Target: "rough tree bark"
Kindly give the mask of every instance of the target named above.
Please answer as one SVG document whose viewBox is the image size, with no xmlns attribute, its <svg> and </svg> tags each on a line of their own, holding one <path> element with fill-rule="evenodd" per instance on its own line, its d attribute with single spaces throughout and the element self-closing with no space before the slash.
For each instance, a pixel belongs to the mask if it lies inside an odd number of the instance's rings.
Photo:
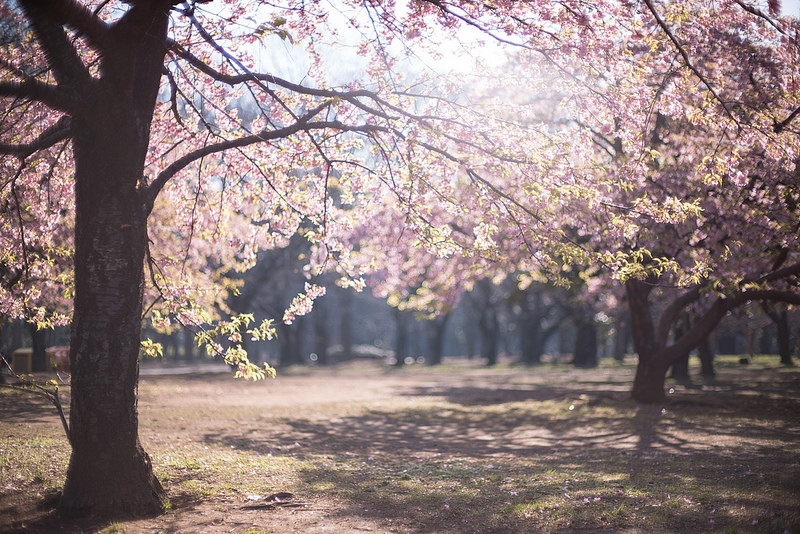
<svg viewBox="0 0 800 534">
<path fill-rule="evenodd" d="M 149 205 L 140 187 L 149 140 L 149 132 L 167 49 L 166 39 L 171 1 L 136 2 L 111 28 L 88 25 L 88 39 L 103 57 L 100 78 L 92 77 L 76 54 L 63 28 L 68 20 L 87 20 L 81 6 L 69 3 L 51 3 L 44 0 L 20 0 L 20 4 L 46 54 L 60 92 L 68 96 L 75 174 L 76 205 L 74 274 L 75 292 L 70 352 L 71 378 L 70 437 L 72 448 L 60 509 L 64 514 L 123 517 L 157 513 L 162 510 L 164 491 L 152 472 L 151 461 L 139 442 L 137 400 L 145 252 L 147 244 L 147 217 Z"/>
</svg>

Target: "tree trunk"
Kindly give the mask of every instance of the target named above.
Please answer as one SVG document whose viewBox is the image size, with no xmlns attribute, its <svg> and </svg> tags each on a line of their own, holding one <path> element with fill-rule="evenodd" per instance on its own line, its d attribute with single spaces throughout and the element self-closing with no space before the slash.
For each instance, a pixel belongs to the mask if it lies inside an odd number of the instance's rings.
<svg viewBox="0 0 800 534">
<path fill-rule="evenodd" d="M 325 366 L 330 363 L 329 359 L 328 348 L 329 343 L 328 334 L 328 315 L 326 302 L 319 302 L 315 305 L 314 314 L 311 318 L 313 322 L 313 327 L 314 351 L 316 355 L 316 362 L 320 365 Z"/>
<path fill-rule="evenodd" d="M 353 311 L 352 307 L 353 295 L 350 289 L 345 289 L 340 292 L 341 297 L 340 306 L 340 316 L 341 320 L 340 327 L 340 331 L 342 350 L 342 358 L 349 361 L 353 356 L 353 338 L 352 333 Z"/>
<path fill-rule="evenodd" d="M 132 152 L 118 132 L 96 130 L 93 126 L 85 125 L 76 132 L 75 292 L 70 355 L 72 393 L 70 414 L 72 451 L 61 506 L 63 512 L 71 516 L 88 514 L 100 516 L 126 517 L 160 512 L 165 493 L 153 474 L 150 459 L 141 447 L 138 437 L 137 391 L 142 318 L 143 266 L 147 236 L 144 206 L 138 201 L 136 166 L 131 164 Z"/>
<path fill-rule="evenodd" d="M 784 365 L 791 366 L 793 365 L 792 357 L 791 336 L 787 310 L 783 307 L 780 311 L 775 322 L 777 327 L 778 352 L 780 357 L 780 363 Z"/>
<path fill-rule="evenodd" d="M 494 300 L 494 286 L 490 279 L 482 279 L 476 285 L 477 295 L 479 299 L 479 313 L 478 324 L 480 333 L 481 345 L 481 357 L 486 360 L 487 366 L 494 366 L 497 362 L 497 355 L 499 335 L 499 324 L 497 314 L 497 306 Z"/>
<path fill-rule="evenodd" d="M 665 398 L 664 390 L 667 370 L 668 366 L 664 364 L 658 354 L 645 354 L 639 353 L 639 357 L 631 395 L 634 400 L 645 403 L 654 403 L 663 401 Z"/>
<path fill-rule="evenodd" d="M 689 370 L 689 365 L 690 351 L 686 350 L 684 354 L 679 357 L 676 361 L 672 363 L 671 368 L 670 377 L 680 383 L 686 384 L 690 381 Z M 681 322 L 675 327 L 675 338 L 678 339 L 685 334 L 685 331 L 688 330 L 688 325 Z M 683 321 L 688 321 L 688 317 L 684 317 Z"/>
<path fill-rule="evenodd" d="M 395 347 L 395 366 L 400 367 L 404 365 L 405 359 L 409 354 L 409 316 L 404 312 L 396 308 L 394 310 L 394 316 L 396 328 Z"/>
<path fill-rule="evenodd" d="M 191 330 L 187 329 L 182 332 L 183 344 L 183 356 L 184 360 L 190 362 L 194 360 L 195 354 L 195 349 L 194 345 L 195 335 Z"/>
<path fill-rule="evenodd" d="M 664 363 L 655 336 L 655 328 L 649 306 L 648 298 L 653 286 L 637 280 L 627 280 L 625 285 L 631 320 L 631 332 L 638 358 L 637 368 L 631 393 L 632 398 L 637 401 L 646 403 L 663 401 L 665 397 L 664 390 L 668 364 Z"/>
<path fill-rule="evenodd" d="M 550 337 L 556 328 L 552 325 L 547 328 L 542 327 L 549 310 L 543 305 L 540 290 L 530 288 L 522 293 L 519 304 L 521 309 L 519 321 L 520 343 L 520 361 L 526 365 L 537 365 L 541 363 L 541 357 L 544 352 L 546 340 Z"/>
<path fill-rule="evenodd" d="M 620 362 L 624 361 L 625 354 L 627 353 L 628 337 L 628 322 L 625 316 L 617 319 L 615 330 L 613 356 L 614 360 Z"/>
<path fill-rule="evenodd" d="M 482 310 L 479 322 L 481 337 L 481 357 L 486 360 L 487 366 L 494 366 L 497 362 L 497 349 L 499 334 L 499 325 L 496 311 L 491 305 Z"/>
<path fill-rule="evenodd" d="M 102 75 L 100 79 L 74 74 L 81 84 L 80 96 L 89 111 L 72 117 L 72 140 L 75 169 L 75 208 L 74 301 L 70 351 L 71 383 L 70 426 L 71 454 L 60 507 L 63 514 L 121 518 L 162 512 L 165 493 L 153 473 L 151 461 L 139 442 L 137 399 L 145 252 L 148 240 L 146 220 L 149 207 L 138 189 L 144 173 L 144 164 L 149 142 L 150 126 L 163 68 L 170 2 L 135 3 L 115 25 L 101 55 Z M 34 28 L 54 31 L 40 3 L 24 2 L 32 21 L 46 21 Z"/>
<path fill-rule="evenodd" d="M 575 327 L 575 340 L 572 363 L 575 367 L 582 368 L 592 368 L 598 366 L 597 351 L 598 353 L 597 334 L 597 326 L 593 319 L 584 317 L 577 321 Z"/>
<path fill-rule="evenodd" d="M 426 360 L 429 365 L 437 365 L 441 363 L 443 358 L 445 334 L 447 324 L 450 314 L 444 314 L 427 322 L 428 333 L 427 340 L 427 356 Z"/>
<path fill-rule="evenodd" d="M 279 347 L 279 356 L 278 367 L 287 367 L 292 365 L 304 363 L 302 356 L 302 329 L 305 317 L 298 317 L 292 324 L 288 325 L 282 322 L 277 324 Z"/>
<path fill-rule="evenodd" d="M 705 377 L 711 377 L 715 375 L 714 364 L 713 366 L 714 354 L 710 336 L 707 336 L 698 346 L 698 354 L 701 364 L 701 374 Z"/>
<path fill-rule="evenodd" d="M 28 322 L 27 324 L 31 338 L 32 358 L 31 362 L 32 372 L 43 372 L 49 370 L 49 362 L 47 361 L 46 346 L 46 332 L 40 329 L 33 323 Z"/>
</svg>

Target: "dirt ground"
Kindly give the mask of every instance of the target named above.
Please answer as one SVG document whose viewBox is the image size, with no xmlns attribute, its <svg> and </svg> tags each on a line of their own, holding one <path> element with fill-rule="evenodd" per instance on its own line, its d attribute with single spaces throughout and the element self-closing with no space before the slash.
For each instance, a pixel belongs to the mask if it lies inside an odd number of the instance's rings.
<svg viewBox="0 0 800 534">
<path fill-rule="evenodd" d="M 715 382 L 674 387 L 666 404 L 640 407 L 627 399 L 633 367 L 607 367 L 589 371 L 554 365 L 531 369 L 506 365 L 489 370 L 476 364 L 448 364 L 436 369 L 420 366 L 399 370 L 363 361 L 330 368 L 301 368 L 282 371 L 277 379 L 257 384 L 234 380 L 226 373 L 145 366 L 140 383 L 140 436 L 170 497 L 167 514 L 118 523 L 64 522 L 52 512 L 68 455 L 56 415 L 36 399 L 18 396 L 0 403 L 0 436 L 7 447 L 41 447 L 25 462 L 36 463 L 36 454 L 50 455 L 49 466 L 28 473 L 13 465 L 21 451 L 0 451 L 0 532 L 239 532 L 243 533 L 400 532 L 695 532 L 716 531 L 793 532 L 800 527 L 800 469 L 797 452 L 800 439 L 800 373 L 772 368 L 722 371 Z"/>
</svg>

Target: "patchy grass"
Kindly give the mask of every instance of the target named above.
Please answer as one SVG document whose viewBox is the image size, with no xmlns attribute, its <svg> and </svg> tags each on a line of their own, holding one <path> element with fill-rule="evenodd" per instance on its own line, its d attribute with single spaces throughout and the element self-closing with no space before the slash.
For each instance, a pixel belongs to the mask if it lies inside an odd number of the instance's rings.
<svg viewBox="0 0 800 534">
<path fill-rule="evenodd" d="M 661 405 L 639 406 L 626 398 L 633 366 L 605 363 L 598 370 L 582 371 L 558 365 L 528 369 L 507 365 L 491 369 L 461 363 L 396 370 L 368 364 L 351 364 L 331 369 L 290 370 L 266 384 L 248 384 L 217 375 L 146 377 L 140 387 L 141 434 L 158 476 L 169 490 L 168 513 L 158 518 L 109 524 L 66 523 L 50 512 L 66 468 L 67 452 L 57 419 L 33 399 L 2 393 L 0 401 L 0 531 L 61 529 L 113 532 L 353 532 L 367 529 L 379 532 L 532 532 L 593 530 L 659 532 L 800 532 L 800 470 L 795 449 L 800 441 L 800 372 L 776 366 L 776 357 L 757 357 L 746 367 L 735 357 L 722 357 L 715 380 L 687 385 L 673 384 L 668 400 Z"/>
</svg>

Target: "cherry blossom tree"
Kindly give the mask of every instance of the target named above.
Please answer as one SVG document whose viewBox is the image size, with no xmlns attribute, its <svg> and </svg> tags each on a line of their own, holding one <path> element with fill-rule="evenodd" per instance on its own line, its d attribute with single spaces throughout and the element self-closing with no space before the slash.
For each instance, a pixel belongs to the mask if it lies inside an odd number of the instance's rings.
<svg viewBox="0 0 800 534">
<path fill-rule="evenodd" d="M 494 259 L 496 271 L 522 273 L 520 287 L 542 276 L 556 283 L 569 283 L 565 270 L 585 283 L 587 299 L 605 295 L 610 310 L 624 297 L 631 311 L 633 335 L 639 359 L 632 395 L 641 402 L 662 400 L 666 370 L 701 342 L 728 311 L 753 300 L 800 302 L 797 287 L 800 259 L 798 239 L 798 117 L 800 110 L 797 88 L 798 20 L 779 16 L 776 3 L 765 7 L 736 0 L 704 6 L 693 2 L 572 4 L 536 14 L 551 23 L 525 42 L 515 41 L 516 54 L 482 85 L 478 79 L 465 99 L 491 117 L 502 117 L 520 127 L 497 149 L 498 158 L 481 166 L 482 175 L 468 182 L 469 187 L 482 187 L 484 195 L 478 203 L 454 190 L 434 190 L 454 207 L 416 216 L 440 230 L 423 244 L 432 254 L 455 256 L 471 277 L 442 277 L 448 303 L 479 274 L 485 277 L 491 266 L 476 267 L 475 255 Z M 483 229 L 481 242 L 492 244 L 476 254 L 478 242 L 464 243 L 472 228 Z M 415 225 L 413 212 L 385 217 Z M 690 328 L 675 328 L 688 312 L 693 317 Z M 443 241 L 453 250 L 429 244 Z"/>
<path fill-rule="evenodd" d="M 352 86 L 335 89 L 322 77 L 303 85 L 257 72 L 251 50 L 266 34 L 309 43 L 334 39 L 335 31 L 324 24 L 332 5 L 273 7 L 267 4 L 152 1 L 127 3 L 23 0 L 13 5 L 3 4 L 2 16 L 20 31 L 3 44 L 1 91 L 6 109 L 3 116 L 4 232 L 9 242 L 3 257 L 4 284 L 3 303 L 6 313 L 64 322 L 64 316 L 49 316 L 36 294 L 53 281 L 74 294 L 71 322 L 72 394 L 69 437 L 73 448 L 61 505 L 65 513 L 122 516 L 160 511 L 164 493 L 139 442 L 136 391 L 145 282 L 165 313 L 155 315 L 162 325 L 171 317 L 199 326 L 214 318 L 206 306 L 220 289 L 218 273 L 253 261 L 257 250 L 287 239 L 304 219 L 324 229 L 328 214 L 328 183 L 337 169 L 340 192 L 354 196 L 373 184 L 362 178 L 365 168 L 358 153 L 366 139 L 387 150 L 386 162 L 407 136 L 405 122 L 421 120 L 401 110 L 401 93 L 377 79 L 369 90 Z M 358 16 L 359 3 L 351 3 L 352 19 L 335 12 L 335 22 L 354 28 L 385 16 L 367 5 Z M 252 118 L 226 104 L 237 97 L 255 102 Z M 318 291 L 312 285 L 288 313 L 301 313 Z M 227 355 L 247 373 L 256 373 L 239 351 Z M 378 35 L 375 60 L 385 59 L 387 31 Z M 59 270 L 52 256 L 72 256 L 73 271 Z M 239 324 L 221 330 L 236 338 Z M 269 324 L 251 332 L 270 336 Z"/>
<path fill-rule="evenodd" d="M 4 36 L 0 58 L 2 204 L 1 304 L 5 313 L 63 324 L 66 315 L 49 313 L 39 295 L 54 287 L 70 301 L 72 391 L 69 436 L 73 449 L 60 508 L 66 513 L 120 516 L 159 512 L 165 494 L 139 441 L 136 393 L 142 317 L 147 310 L 163 329 L 176 317 L 247 375 L 262 376 L 269 371 L 251 366 L 238 344 L 243 332 L 258 338 L 273 335 L 272 322 L 248 326 L 247 316 L 214 322 L 235 282 L 230 270 L 251 267 L 259 250 L 284 244 L 300 227 L 312 246 L 306 291 L 293 300 L 282 320 L 307 312 L 322 291 L 312 280 L 332 265 L 344 275 L 343 284 L 360 286 L 369 266 L 362 252 L 372 250 L 389 273 L 421 250 L 442 269 L 428 269 L 419 299 L 501 272 L 548 273 L 559 283 L 562 265 L 602 265 L 627 285 L 629 302 L 648 306 L 652 286 L 670 284 L 686 289 L 663 313 L 656 333 L 645 319 L 633 328 L 656 342 L 652 350 L 637 341 L 641 369 L 654 378 L 670 356 L 665 347 L 672 309 L 710 297 L 708 319 L 698 321 L 698 333 L 709 329 L 721 313 L 747 299 L 795 297 L 782 283 L 797 275 L 796 182 L 798 91 L 795 22 L 766 14 L 742 0 L 701 7 L 687 1 L 633 3 L 624 0 L 544 2 L 293 0 L 283 2 L 136 0 L 119 1 L 19 0 L 2 4 Z M 302 48 L 307 69 L 295 80 L 260 67 L 258 56 L 281 47 Z M 519 68 L 491 76 L 492 54 L 480 53 L 486 45 L 516 53 Z M 439 65 L 445 51 L 478 70 L 434 76 L 419 65 Z M 329 72 L 325 50 L 356 50 L 349 60 L 357 68 Z M 213 332 L 229 337 L 226 349 L 211 339 Z M 72 258 L 72 270 L 61 268 L 55 258 Z M 658 380 L 643 379 L 651 392 Z"/>
<path fill-rule="evenodd" d="M 214 324 L 218 309 L 225 313 L 224 294 L 237 286 L 230 270 L 251 267 L 259 250 L 284 244 L 302 224 L 318 252 L 305 293 L 296 297 L 282 319 L 286 322 L 307 311 L 321 291 L 312 280 L 330 262 L 346 265 L 350 217 L 338 216 L 349 211 L 357 218 L 375 205 L 369 198 L 378 190 L 391 190 L 399 203 L 412 206 L 436 190 L 445 195 L 456 179 L 479 184 L 477 198 L 490 186 L 475 169 L 524 136 L 485 123 L 453 98 L 462 87 L 410 69 L 411 62 L 436 64 L 444 35 L 461 25 L 476 28 L 493 38 L 529 28 L 533 6 L 516 3 L 489 4 L 428 2 L 290 1 L 279 7 L 267 2 L 175 0 L 79 1 L 20 0 L 0 4 L 3 23 L 0 92 L 4 104 L 0 142 L 3 214 L 2 305 L 5 314 L 37 319 L 41 325 L 70 323 L 72 386 L 69 432 L 72 451 L 60 507 L 64 513 L 119 517 L 160 511 L 164 492 L 139 441 L 136 394 L 142 318 L 147 311 L 158 328 L 168 329 L 174 320 L 198 330 L 199 337 L 249 376 L 261 377 L 269 371 L 251 366 L 238 344 L 243 330 L 257 338 L 273 335 L 272 322 L 249 326 L 250 317 L 236 317 Z M 302 49 L 308 69 L 294 80 L 260 68 L 258 55 L 280 46 Z M 354 50 L 346 79 L 326 71 L 325 50 Z M 71 313 L 53 313 L 40 296 L 53 290 L 71 304 Z M 424 208 L 414 221 L 430 238 L 445 229 L 424 226 Z M 539 26 L 547 27 L 557 9 L 549 8 Z M 229 337 L 228 349 L 211 338 L 215 333 Z M 426 54 L 408 46 L 409 39 L 429 48 Z M 483 145 L 476 158 L 462 157 Z"/>
</svg>

